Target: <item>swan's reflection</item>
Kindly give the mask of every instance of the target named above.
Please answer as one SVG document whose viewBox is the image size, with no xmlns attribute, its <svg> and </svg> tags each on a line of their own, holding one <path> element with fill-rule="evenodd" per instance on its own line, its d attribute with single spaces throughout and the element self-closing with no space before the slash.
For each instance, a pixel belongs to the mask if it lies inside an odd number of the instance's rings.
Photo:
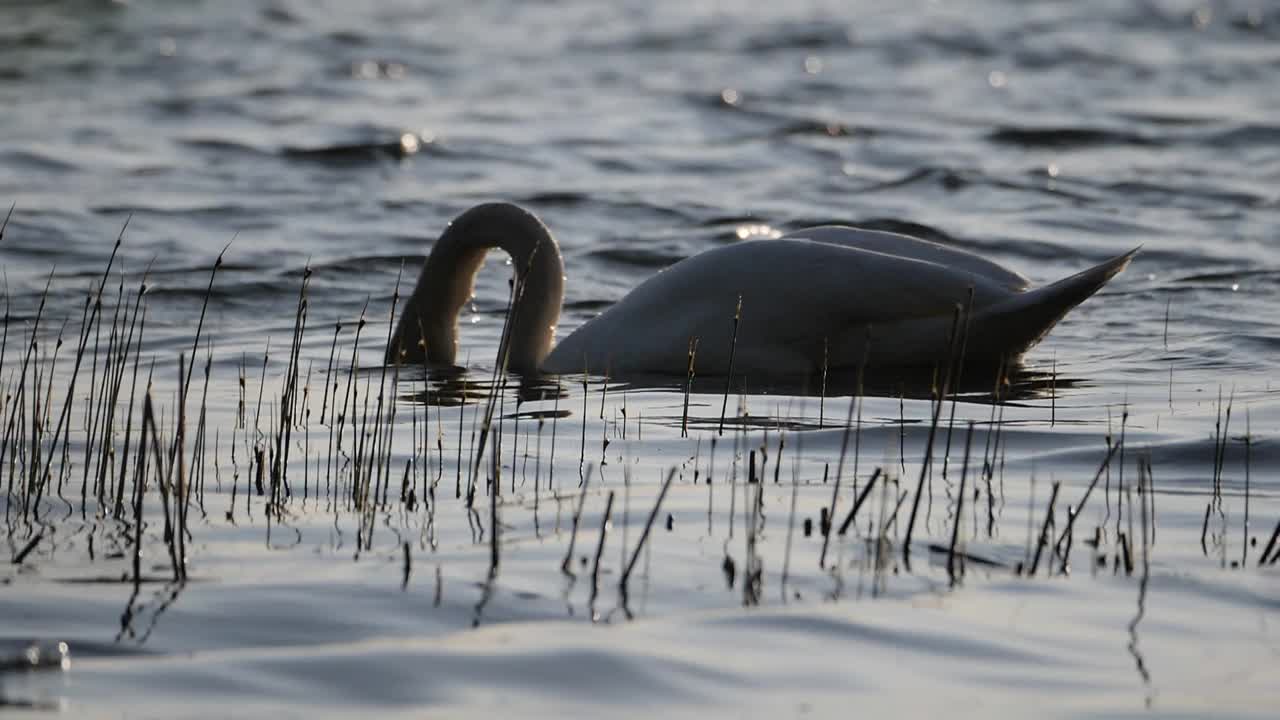
<svg viewBox="0 0 1280 720">
<path fill-rule="evenodd" d="M 775 397 L 836 398 L 859 395 L 859 372 L 855 369 L 835 368 L 824 376 L 736 376 L 730 380 L 720 377 L 695 375 L 690 383 L 688 378 L 669 375 L 627 375 L 624 379 L 596 376 L 510 373 L 506 378 L 495 381 L 492 369 L 449 366 L 399 370 L 403 388 L 398 400 L 436 407 L 457 407 L 487 402 L 497 387 L 504 402 L 517 406 L 527 403 L 539 403 L 535 409 L 503 413 L 503 418 L 547 419 L 572 416 L 575 403 L 563 402 L 585 387 L 587 394 L 633 392 L 680 393 L 708 396 L 766 395 Z M 959 380 L 950 382 L 947 398 L 972 403 L 1020 403 L 1047 399 L 1081 385 L 1086 379 L 1024 366 L 1020 361 L 1004 368 L 987 363 L 965 368 Z M 944 379 L 932 368 L 867 369 L 860 380 L 863 396 L 909 400 L 933 400 Z M 545 406 L 558 400 L 556 410 Z"/>
</svg>

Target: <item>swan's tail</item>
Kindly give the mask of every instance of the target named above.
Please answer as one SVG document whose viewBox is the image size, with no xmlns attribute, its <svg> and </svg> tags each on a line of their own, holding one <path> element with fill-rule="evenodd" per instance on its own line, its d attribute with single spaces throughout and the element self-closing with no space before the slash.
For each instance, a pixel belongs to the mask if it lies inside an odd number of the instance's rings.
<svg viewBox="0 0 1280 720">
<path fill-rule="evenodd" d="M 1021 352 L 1034 344 L 1050 331 L 1067 312 L 1091 296 L 1116 275 L 1125 269 L 1141 247 L 1043 287 L 1028 291 L 979 312 L 975 317 L 978 327 L 988 328 L 994 337 L 978 340 L 976 347 L 995 347 L 1016 348 L 1016 352 Z"/>
</svg>

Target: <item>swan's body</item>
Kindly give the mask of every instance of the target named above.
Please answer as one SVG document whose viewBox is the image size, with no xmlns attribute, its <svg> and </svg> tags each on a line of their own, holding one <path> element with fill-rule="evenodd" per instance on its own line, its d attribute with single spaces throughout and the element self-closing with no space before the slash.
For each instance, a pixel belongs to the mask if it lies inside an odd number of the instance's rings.
<svg viewBox="0 0 1280 720">
<path fill-rule="evenodd" d="M 508 368 L 519 371 L 612 374 L 685 374 L 691 340 L 697 340 L 696 372 L 760 375 L 804 374 L 831 368 L 869 366 L 929 366 L 944 360 L 957 307 L 973 302 L 966 314 L 965 357 L 1004 358 L 1018 356 L 1044 336 L 1063 315 L 1126 267 L 1136 250 L 1047 286 L 1030 290 L 1028 279 L 966 251 L 899 234 L 836 226 L 811 228 L 777 239 L 747 241 L 703 252 L 657 273 L 603 313 L 588 321 L 552 349 L 563 293 L 563 262 L 551 233 L 531 214 L 513 205 L 498 203 L 471 208 L 450 225 L 432 251 L 388 347 L 388 360 L 423 360 L 452 364 L 456 354 L 456 320 L 485 252 L 495 246 L 510 253 L 522 286 L 510 320 Z M 741 297 L 741 313 L 734 342 L 734 317 Z"/>
</svg>

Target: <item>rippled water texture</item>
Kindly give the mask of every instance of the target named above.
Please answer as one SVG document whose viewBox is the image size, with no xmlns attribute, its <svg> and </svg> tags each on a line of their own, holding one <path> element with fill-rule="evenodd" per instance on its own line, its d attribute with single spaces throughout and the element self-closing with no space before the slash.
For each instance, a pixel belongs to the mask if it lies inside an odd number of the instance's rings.
<svg viewBox="0 0 1280 720">
<path fill-rule="evenodd" d="M 127 221 L 115 266 L 131 290 L 150 268 L 142 368 L 155 357 L 158 427 L 172 438 L 176 355 L 190 351 L 214 260 L 225 247 L 197 356 L 211 356 L 207 422 L 221 432 L 191 525 L 190 582 L 171 585 L 157 497 L 147 496 L 146 583 L 132 585 L 131 530 L 78 491 L 86 418 L 70 414 L 71 490 L 31 509 L 10 489 L 5 499 L 8 563 L 0 572 L 0 708 L 147 715 L 294 712 L 510 715 L 815 714 L 1026 716 L 1030 708 L 1069 717 L 1183 713 L 1267 717 L 1275 706 L 1277 566 L 1254 567 L 1276 521 L 1280 256 L 1280 10 L 1268 2 L 790 2 L 433 2 L 9 0 L 0 7 L 0 213 L 16 205 L 0 242 L 11 345 L 0 375 L 10 419 L 19 351 L 50 285 L 41 333 L 54 414 L 71 375 L 70 349 L 49 365 L 58 328 L 74 337 L 85 302 Z M 323 449 L 331 428 L 311 417 L 306 443 L 295 435 L 290 502 L 282 516 L 266 517 L 247 456 L 275 426 L 303 266 L 313 269 L 300 365 L 322 387 L 336 326 L 343 388 L 358 316 L 368 309 L 360 363 L 377 366 L 397 275 L 412 279 L 441 227 L 472 204 L 501 198 L 535 210 L 560 240 L 568 273 L 561 337 L 662 267 L 711 247 L 827 222 L 901 231 L 971 249 L 1044 283 L 1140 245 L 1137 261 L 1033 350 L 996 410 L 989 378 L 969 378 L 949 443 L 950 478 L 934 473 L 910 567 L 896 559 L 922 458 L 930 419 L 929 378 L 909 392 L 877 378 L 853 443 L 841 431 L 854 379 L 833 377 L 830 392 L 757 382 L 727 401 L 729 426 L 720 437 L 721 384 L 701 377 L 693 389 L 685 438 L 680 388 L 589 383 L 567 382 L 558 396 L 506 393 L 503 477 L 520 481 L 503 503 L 504 563 L 495 583 L 488 578 L 487 500 L 469 514 L 456 496 L 501 330 L 510 274 L 494 254 L 464 315 L 460 359 L 477 370 L 467 383 L 434 380 L 429 442 L 419 444 L 422 376 L 402 378 L 391 456 L 392 501 L 363 518 L 314 469 L 351 458 Z M 1060 533 L 1123 426 L 1126 446 L 1079 518 L 1072 576 L 1032 581 L 1012 576 L 1044 517 L 1052 482 L 1062 482 L 1054 532 Z M 1082 542 L 1106 527 L 1099 549 L 1136 536 L 1133 484 L 1150 456 L 1158 527 L 1148 586 L 1107 560 L 1100 569 Z M 830 555 L 800 529 L 833 501 L 843 513 L 877 465 L 891 478 Z M 955 527 L 956 472 L 968 419 L 977 422 L 970 482 L 960 516 L 973 563 L 961 589 L 949 590 L 945 548 Z M 644 587 L 623 604 L 614 591 L 669 466 L 679 470 L 637 574 Z M 574 582 L 562 574 L 582 462 L 608 463 L 585 494 Z M 414 463 L 424 444 L 442 479 L 439 502 L 395 503 L 401 467 L 420 489 L 430 477 Z M 599 598 L 588 599 L 588 578 L 610 490 L 616 494 Z M 752 560 L 762 563 L 763 608 L 741 609 Z M 237 421 L 262 384 L 259 435 Z M 767 491 L 742 487 L 755 448 Z M 764 523 L 758 548 L 743 543 L 747 521 Z"/>
</svg>

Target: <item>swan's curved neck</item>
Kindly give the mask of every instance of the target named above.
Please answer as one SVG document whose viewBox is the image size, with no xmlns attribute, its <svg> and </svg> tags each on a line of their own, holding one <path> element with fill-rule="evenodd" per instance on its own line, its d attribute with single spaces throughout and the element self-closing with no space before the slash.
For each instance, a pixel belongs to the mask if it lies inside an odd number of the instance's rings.
<svg viewBox="0 0 1280 720">
<path fill-rule="evenodd" d="M 406 302 L 386 353 L 388 363 L 429 360 L 432 364 L 454 364 L 457 352 L 457 318 L 473 293 L 474 279 L 488 251 L 496 247 L 510 254 L 516 275 L 516 298 L 509 317 L 508 368 L 518 371 L 534 371 L 551 350 L 563 300 L 564 268 L 558 245 L 545 225 L 529 212 L 508 203 L 491 203 L 472 208 L 454 220 L 442 234 L 426 260 L 413 293 Z"/>
</svg>

